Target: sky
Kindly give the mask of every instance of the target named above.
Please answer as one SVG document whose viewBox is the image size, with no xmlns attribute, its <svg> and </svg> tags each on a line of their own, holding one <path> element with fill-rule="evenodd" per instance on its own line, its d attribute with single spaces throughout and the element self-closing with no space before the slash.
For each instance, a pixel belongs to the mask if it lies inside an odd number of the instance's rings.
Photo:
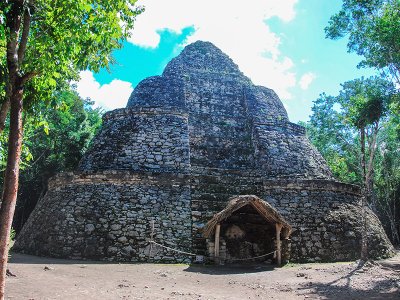
<svg viewBox="0 0 400 300">
<path fill-rule="evenodd" d="M 251 79 L 254 84 L 261 85 L 274 89 L 282 101 L 292 122 L 307 121 L 311 112 L 312 103 L 323 92 L 333 96 L 339 92 L 341 83 L 363 76 L 375 75 L 374 69 L 356 69 L 361 57 L 347 52 L 346 39 L 334 40 L 325 39 L 324 28 L 328 23 L 330 16 L 340 10 L 342 0 L 249 0 L 245 2 L 236 0 L 140 0 L 136 3 L 145 7 L 145 12 L 138 16 L 131 37 L 124 43 L 123 48 L 113 52 L 117 63 L 110 67 L 110 71 L 102 70 L 96 74 L 89 71 L 81 72 L 81 79 L 77 85 L 77 91 L 84 98 L 88 97 L 105 110 L 125 107 L 130 94 L 139 82 L 149 76 L 160 75 L 168 62 L 180 53 L 184 46 L 197 40 L 210 41 L 231 57 L 245 75 Z"/>
</svg>

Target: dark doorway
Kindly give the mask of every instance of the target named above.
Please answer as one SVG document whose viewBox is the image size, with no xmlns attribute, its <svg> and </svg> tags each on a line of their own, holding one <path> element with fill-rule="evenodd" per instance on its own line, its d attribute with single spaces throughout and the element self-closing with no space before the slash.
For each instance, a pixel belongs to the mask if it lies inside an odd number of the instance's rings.
<svg viewBox="0 0 400 300">
<path fill-rule="evenodd" d="M 276 248 L 275 243 L 276 231 L 275 224 L 271 224 L 263 217 L 250 205 L 246 205 L 234 212 L 221 225 L 221 238 L 226 242 L 226 262 L 249 262 L 270 260 L 273 258 L 273 254 L 258 258 L 254 258 L 273 252 Z"/>
</svg>

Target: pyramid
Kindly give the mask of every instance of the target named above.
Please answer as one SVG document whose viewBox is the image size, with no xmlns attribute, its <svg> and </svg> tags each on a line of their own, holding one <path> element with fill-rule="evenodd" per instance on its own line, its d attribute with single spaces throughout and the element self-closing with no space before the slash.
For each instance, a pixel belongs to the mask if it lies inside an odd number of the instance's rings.
<svg viewBox="0 0 400 300">
<path fill-rule="evenodd" d="M 40 201 L 17 238 L 15 249 L 24 253 L 67 258 L 127 261 L 190 262 L 194 257 L 170 248 L 207 257 L 212 256 L 214 241 L 205 238 L 201 230 L 213 216 L 225 208 L 230 198 L 239 195 L 256 195 L 277 211 L 293 228 L 292 236 L 284 241 L 285 257 L 293 261 L 326 261 L 358 259 L 363 225 L 361 221 L 360 187 L 336 181 L 324 159 L 307 139 L 304 128 L 289 121 L 287 113 L 281 101 L 273 90 L 253 84 L 230 58 L 211 43 L 199 41 L 189 45 L 175 58 L 168 63 L 162 75 L 146 78 L 134 89 L 125 108 L 108 112 L 104 115 L 102 127 L 82 159 L 76 172 L 59 174 L 49 180 L 48 191 Z M 242 207 L 221 225 L 221 251 L 226 259 L 255 256 L 274 247 L 273 224 L 263 219 L 250 207 Z M 393 249 L 379 221 L 371 210 L 367 210 L 370 257 L 376 258 L 392 256 Z M 235 230 L 241 234 L 232 235 Z"/>
</svg>

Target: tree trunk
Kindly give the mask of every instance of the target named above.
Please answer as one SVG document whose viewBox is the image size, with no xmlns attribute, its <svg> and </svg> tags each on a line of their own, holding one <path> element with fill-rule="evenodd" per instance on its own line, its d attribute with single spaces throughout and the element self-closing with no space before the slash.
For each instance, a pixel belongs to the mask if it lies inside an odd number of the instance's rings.
<svg viewBox="0 0 400 300">
<path fill-rule="evenodd" d="M 363 229 L 362 227 L 361 250 L 361 260 L 366 261 L 368 260 L 368 254 L 367 231 L 367 208 L 368 186 L 366 170 L 366 162 L 365 139 L 365 129 L 363 126 L 360 130 L 361 155 L 361 159 L 362 181 L 363 179 L 362 186 L 362 223 Z"/>
<path fill-rule="evenodd" d="M 363 182 L 362 195 L 363 231 L 361 253 L 361 258 L 364 262 L 368 260 L 368 231 L 367 212 L 368 204 L 372 203 L 375 205 L 373 197 L 374 173 L 373 164 L 375 156 L 376 150 L 376 145 L 379 128 L 379 121 L 376 121 L 371 131 L 371 136 L 370 141 L 368 145 L 368 152 L 369 156 L 367 165 L 366 142 L 366 131 L 365 127 L 361 128 L 361 158 L 362 176 Z"/>
<path fill-rule="evenodd" d="M 399 235 L 397 230 L 396 225 L 395 213 L 392 213 L 390 209 L 390 204 L 388 203 L 384 203 L 386 204 L 384 208 L 384 209 L 389 221 L 392 239 L 393 244 L 398 245 L 399 243 Z"/>
<path fill-rule="evenodd" d="M 7 82 L 6 104 L 2 108 L 2 113 L 1 118 L 7 115 L 7 100 L 10 107 L 10 126 L 8 144 L 8 149 L 7 164 L 4 177 L 3 191 L 0 206 L 0 300 L 4 300 L 5 288 L 5 281 L 7 266 L 10 235 L 17 197 L 23 129 L 22 119 L 23 101 L 23 88 L 25 83 L 31 78 L 37 74 L 33 72 L 21 75 L 20 65 L 21 66 L 24 58 L 29 35 L 31 18 L 28 6 L 33 3 L 29 1 L 19 0 L 11 1 L 10 9 L 6 14 L 6 27 L 8 28 L 7 39 L 7 56 L 6 54 L 8 75 Z M 22 21 L 24 26 L 21 28 Z"/>
<path fill-rule="evenodd" d="M 29 10 L 23 7 L 23 1 L 17 1 L 19 5 L 15 4 L 16 8 L 13 9 L 13 13 L 8 16 L 7 17 L 14 21 L 8 23 L 11 24 L 11 31 L 14 31 L 13 45 L 10 48 L 10 41 L 7 47 L 8 51 L 13 57 L 8 59 L 9 72 L 10 71 L 14 73 L 12 74 L 16 74 L 16 69 L 22 65 L 24 59 L 29 36 L 31 21 L 31 14 Z M 13 87 L 12 85 L 12 81 L 10 80 L 7 90 L 5 99 L 1 106 L 0 111 L 0 135 L 5 128 L 5 125 L 9 109 L 10 109 L 10 94 L 9 94 Z M 21 25 L 21 12 L 23 10 L 22 32 L 20 35 Z M 15 70 L 11 70 L 9 61 L 12 61 L 14 65 L 13 67 Z M 20 36 L 19 43 L 17 43 L 19 35 Z M 29 2 L 26 3 L 28 6 Z"/>
<path fill-rule="evenodd" d="M 22 141 L 22 107 L 23 89 L 21 83 L 14 89 L 10 99 L 11 106 L 10 111 L 10 126 L 8 150 L 7 165 L 5 173 L 2 198 L 0 206 L 0 259 L 0 300 L 4 300 L 5 286 L 5 281 L 8 257 L 8 249 L 12 222 L 16 204 L 18 185 L 20 160 Z"/>
</svg>

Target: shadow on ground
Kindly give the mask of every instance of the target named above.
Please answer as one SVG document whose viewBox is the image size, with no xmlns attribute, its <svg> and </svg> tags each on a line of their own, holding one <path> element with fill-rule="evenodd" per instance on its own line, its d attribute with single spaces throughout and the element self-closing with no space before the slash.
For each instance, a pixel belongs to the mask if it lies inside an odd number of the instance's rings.
<svg viewBox="0 0 400 300">
<path fill-rule="evenodd" d="M 68 265 L 75 264 L 83 264 L 87 265 L 92 264 L 124 264 L 124 262 L 118 263 L 120 262 L 114 262 L 95 260 L 83 260 L 65 259 L 54 257 L 42 257 L 38 256 L 12 252 L 11 251 L 9 261 L 10 263 L 21 264 L 53 264 L 51 265 L 62 264 Z M 126 264 L 135 264 L 135 262 L 126 262 Z"/>
<path fill-rule="evenodd" d="M 204 265 L 194 264 L 187 267 L 184 271 L 198 273 L 219 275 L 236 274 L 255 273 L 274 270 L 274 265 L 259 264 L 253 263 L 255 264 L 245 264 L 223 265 L 219 266 L 215 265 Z M 147 263 L 129 262 L 114 262 L 90 260 L 79 260 L 56 258 L 42 257 L 12 252 L 10 256 L 9 262 L 16 264 L 31 264 L 56 265 L 60 264 L 71 265 L 77 264 L 75 265 L 106 264 L 145 264 Z"/>
<path fill-rule="evenodd" d="M 308 295 L 311 299 L 314 296 L 325 299 L 341 299 L 345 300 L 350 299 L 400 299 L 400 272 L 398 278 L 384 278 L 372 283 L 370 282 L 368 287 L 361 285 L 354 284 L 353 278 L 358 272 L 362 272 L 363 264 L 359 264 L 351 271 L 347 274 L 333 281 L 327 283 L 309 282 L 301 284 L 298 290 L 299 290 L 300 294 Z M 392 265 L 388 264 L 384 267 L 397 272 L 399 266 L 398 264 Z"/>
<path fill-rule="evenodd" d="M 276 267 L 272 265 L 254 264 L 243 264 L 221 265 L 198 265 L 192 264 L 188 268 L 184 269 L 185 272 L 189 272 L 205 274 L 212 275 L 222 275 L 237 274 L 256 273 L 269 271 L 273 271 Z"/>
</svg>

